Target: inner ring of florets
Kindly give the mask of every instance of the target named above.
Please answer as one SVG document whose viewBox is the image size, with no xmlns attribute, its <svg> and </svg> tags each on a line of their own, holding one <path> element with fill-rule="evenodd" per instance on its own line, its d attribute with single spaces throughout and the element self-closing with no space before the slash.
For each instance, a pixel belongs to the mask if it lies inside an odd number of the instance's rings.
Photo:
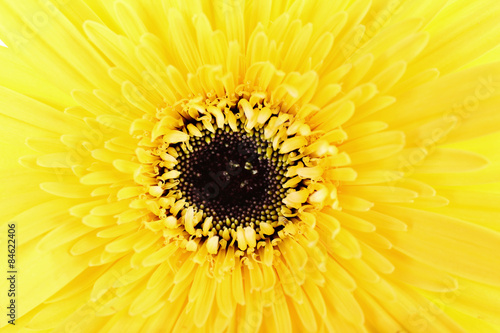
<svg viewBox="0 0 500 333">
<path fill-rule="evenodd" d="M 276 244 L 279 240 L 297 233 L 309 220 L 301 221 L 301 216 L 306 216 L 311 209 L 321 208 L 325 204 L 334 204 L 333 185 L 323 182 L 323 157 L 334 152 L 325 140 L 318 140 L 321 134 L 312 132 L 300 114 L 284 112 L 280 103 L 274 103 L 268 100 L 266 94 L 261 92 L 243 93 L 238 97 L 207 99 L 201 97 L 179 101 L 175 104 L 158 110 L 156 117 L 158 121 L 147 135 L 152 139 L 143 139 L 143 144 L 151 149 L 138 151 L 139 160 L 144 164 L 137 179 L 146 181 L 148 194 L 155 199 L 145 201 L 149 208 L 160 219 L 151 227 L 158 228 L 164 227 L 163 234 L 168 242 L 174 242 L 189 251 L 201 250 L 215 255 L 220 248 L 236 247 L 242 251 L 253 252 L 265 245 Z M 137 128 L 146 128 L 146 123 L 137 124 Z"/>
</svg>

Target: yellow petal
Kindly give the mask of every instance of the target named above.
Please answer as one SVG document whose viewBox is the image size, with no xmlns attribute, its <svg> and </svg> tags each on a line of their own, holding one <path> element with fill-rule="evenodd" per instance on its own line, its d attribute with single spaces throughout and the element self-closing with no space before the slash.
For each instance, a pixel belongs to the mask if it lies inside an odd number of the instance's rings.
<svg viewBox="0 0 500 333">
<path fill-rule="evenodd" d="M 488 229 L 457 219 L 429 212 L 407 208 L 391 206 L 384 207 L 384 211 L 389 210 L 390 214 L 407 222 L 409 226 L 408 231 L 399 233 L 391 232 L 391 241 L 399 250 L 436 268 L 443 269 L 454 274 L 485 283 L 500 285 L 500 279 L 495 269 L 500 266 L 500 257 L 492 254 L 497 253 L 500 249 L 496 248 L 500 245 L 500 235 Z M 456 257 L 457 250 L 461 255 Z"/>
<path fill-rule="evenodd" d="M 424 159 L 422 165 L 417 166 L 416 171 L 422 173 L 466 172 L 473 171 L 484 168 L 488 165 L 489 161 L 481 155 L 465 151 L 439 148 L 433 151 Z"/>
</svg>

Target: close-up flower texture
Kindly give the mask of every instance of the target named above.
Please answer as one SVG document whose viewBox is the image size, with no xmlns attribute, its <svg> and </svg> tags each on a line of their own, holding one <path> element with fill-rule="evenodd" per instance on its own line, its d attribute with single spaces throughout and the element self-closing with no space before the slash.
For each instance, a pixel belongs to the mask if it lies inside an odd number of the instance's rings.
<svg viewBox="0 0 500 333">
<path fill-rule="evenodd" d="M 242 332 L 390 332 L 500 332 L 500 2 L 495 0 L 0 0 L 0 53 L 1 227 L 0 332 Z"/>
</svg>

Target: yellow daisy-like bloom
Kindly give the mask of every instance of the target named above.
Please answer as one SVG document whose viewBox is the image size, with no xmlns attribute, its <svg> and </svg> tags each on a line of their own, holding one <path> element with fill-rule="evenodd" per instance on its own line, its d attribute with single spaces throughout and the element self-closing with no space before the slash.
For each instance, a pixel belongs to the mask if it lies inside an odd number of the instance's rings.
<svg viewBox="0 0 500 333">
<path fill-rule="evenodd" d="M 12 281 L 1 279 L 1 306 L 16 304 L 1 322 L 1 332 L 495 332 L 500 332 L 500 153 L 500 62 L 500 3 L 493 0 L 466 1 L 368 0 L 309 1 L 227 0 L 154 1 L 128 0 L 1 0 L 0 37 L 9 47 L 0 49 L 0 112 L 2 131 L 2 240 L 16 238 L 17 251 L 11 265 L 16 282 L 14 295 L 7 294 Z M 0 265 L 8 271 L 6 255 Z M 7 229 L 16 231 L 6 239 Z"/>
</svg>

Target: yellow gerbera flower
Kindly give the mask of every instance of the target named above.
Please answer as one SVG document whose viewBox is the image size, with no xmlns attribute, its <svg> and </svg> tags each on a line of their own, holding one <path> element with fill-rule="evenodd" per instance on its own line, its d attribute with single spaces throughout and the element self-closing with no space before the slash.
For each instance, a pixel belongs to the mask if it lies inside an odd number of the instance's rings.
<svg viewBox="0 0 500 333">
<path fill-rule="evenodd" d="M 477 332 L 500 332 L 500 153 L 500 61 L 500 3 L 493 0 L 466 1 L 368 0 L 274 0 L 161 1 L 147 0 L 2 0 L 0 7 L 0 37 L 9 48 L 0 47 L 0 107 L 2 147 L 1 202 L 3 251 L 0 298 L 6 317 L 0 322 L 2 332 Z"/>
</svg>

